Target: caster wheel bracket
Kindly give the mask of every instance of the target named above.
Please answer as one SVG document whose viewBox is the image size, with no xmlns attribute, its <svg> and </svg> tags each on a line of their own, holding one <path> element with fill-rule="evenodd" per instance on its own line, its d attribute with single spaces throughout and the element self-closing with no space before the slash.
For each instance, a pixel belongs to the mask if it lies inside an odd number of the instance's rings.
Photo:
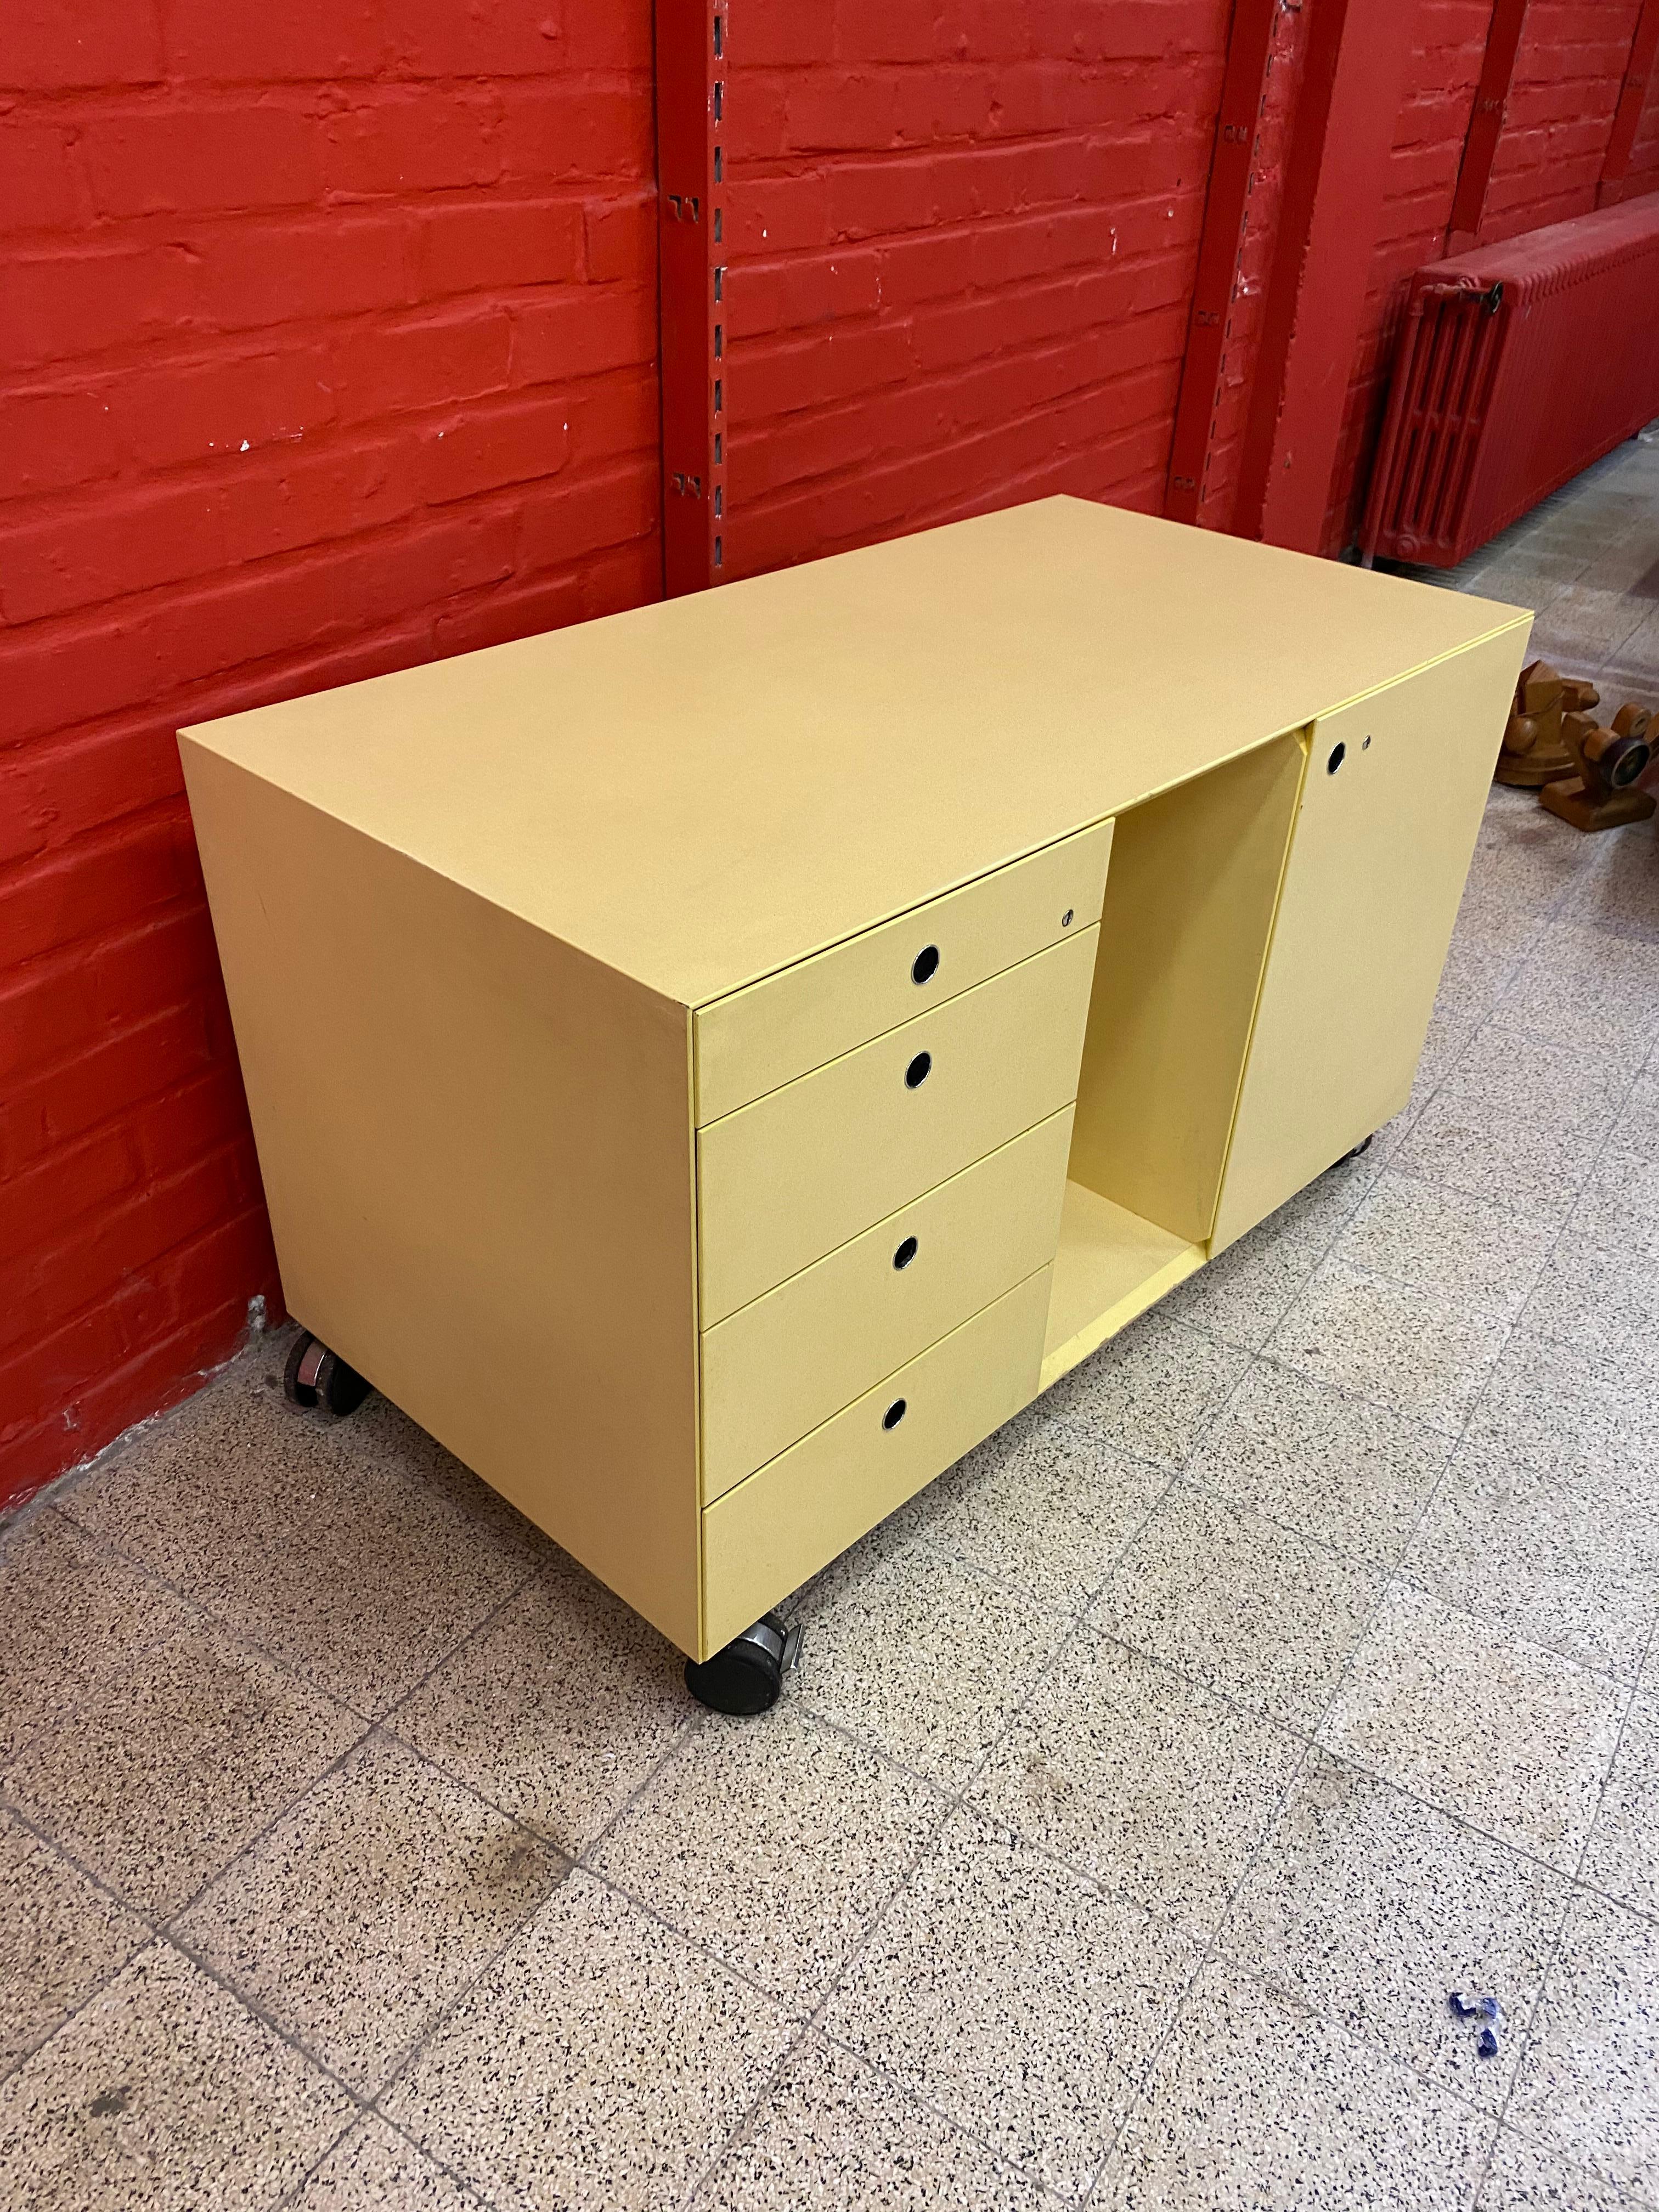
<svg viewBox="0 0 1659 2212">
<path fill-rule="evenodd" d="M 687 1685 L 695 1698 L 712 1710 L 737 1717 L 753 1717 L 771 1709 L 781 1695 L 783 1680 L 797 1663 L 802 1632 L 775 1613 L 769 1613 L 705 1662 L 687 1661 L 684 1670 Z"/>
</svg>

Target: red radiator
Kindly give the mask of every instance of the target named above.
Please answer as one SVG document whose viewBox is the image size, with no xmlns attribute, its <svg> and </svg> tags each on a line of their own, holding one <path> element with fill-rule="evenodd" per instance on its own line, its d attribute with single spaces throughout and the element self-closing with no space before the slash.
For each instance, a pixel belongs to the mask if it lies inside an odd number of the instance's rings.
<svg viewBox="0 0 1659 2212">
<path fill-rule="evenodd" d="M 1433 566 L 1452 566 L 1659 413 L 1659 193 L 1449 258 L 1416 272 L 1411 287 L 1361 538 L 1364 553 Z"/>
</svg>

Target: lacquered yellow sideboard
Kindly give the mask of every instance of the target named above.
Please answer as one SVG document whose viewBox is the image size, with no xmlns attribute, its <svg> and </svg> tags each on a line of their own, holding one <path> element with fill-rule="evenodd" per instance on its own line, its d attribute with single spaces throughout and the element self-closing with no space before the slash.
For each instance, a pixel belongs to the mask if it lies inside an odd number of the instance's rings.
<svg viewBox="0 0 1659 2212">
<path fill-rule="evenodd" d="M 698 1662 L 713 1655 L 1066 1370 L 1390 1118 L 1409 1093 L 1528 628 L 1516 610 L 1070 499 L 1056 499 L 191 730 L 180 743 L 289 1305 L 314 1337 L 404 1408 Z"/>
</svg>

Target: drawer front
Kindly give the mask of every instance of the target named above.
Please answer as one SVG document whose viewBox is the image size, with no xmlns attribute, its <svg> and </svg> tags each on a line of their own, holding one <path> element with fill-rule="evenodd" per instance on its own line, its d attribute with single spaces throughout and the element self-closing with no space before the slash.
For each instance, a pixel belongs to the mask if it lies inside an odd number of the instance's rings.
<svg viewBox="0 0 1659 2212">
<path fill-rule="evenodd" d="M 720 1323 L 702 1336 L 703 1499 L 710 1502 L 1054 1257 L 1073 1116 L 1068 1106 Z"/>
<path fill-rule="evenodd" d="M 1113 826 L 1107 821 L 701 1009 L 696 1018 L 697 1121 L 711 1122 L 1012 966 L 1099 921 Z"/>
<path fill-rule="evenodd" d="M 717 1649 L 801 1584 L 1029 1402 L 1036 1394 L 1048 1302 L 1050 1270 L 1044 1267 L 707 1508 L 703 1513 L 704 1642 Z"/>
<path fill-rule="evenodd" d="M 1097 926 L 698 1132 L 699 1262 L 702 1328 L 713 1325 L 1073 1100 L 1099 933 Z"/>
</svg>

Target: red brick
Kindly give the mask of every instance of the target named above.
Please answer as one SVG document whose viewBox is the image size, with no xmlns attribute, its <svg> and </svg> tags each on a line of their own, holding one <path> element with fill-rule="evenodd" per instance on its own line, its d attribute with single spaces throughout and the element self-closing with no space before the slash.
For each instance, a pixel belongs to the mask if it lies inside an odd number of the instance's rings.
<svg viewBox="0 0 1659 2212">
<path fill-rule="evenodd" d="M 343 339 L 329 376 L 343 419 L 359 422 L 415 409 L 449 404 L 504 388 L 509 380 L 509 365 L 515 341 L 515 324 L 503 310 L 489 305 L 410 315 L 352 329 Z"/>
<path fill-rule="evenodd" d="M 325 183 L 331 193 L 353 196 L 404 194 L 488 185 L 501 176 L 503 163 L 499 97 L 493 94 L 378 87 L 360 95 L 351 106 L 329 117 L 324 127 Z"/>
<path fill-rule="evenodd" d="M 191 316 L 196 297 L 196 268 L 186 252 L 170 244 L 64 250 L 20 255 L 0 270 L 0 315 L 12 364 L 25 366 L 69 359 L 140 340 L 173 335 Z"/>
<path fill-rule="evenodd" d="M 728 328 L 734 338 L 873 313 L 883 302 L 882 263 L 876 251 L 849 248 L 765 263 L 748 261 L 728 267 Z"/>
<path fill-rule="evenodd" d="M 104 1037 L 70 1059 L 0 1094 L 0 1173 L 11 1175 L 53 1148 L 128 1113 L 135 1103 L 172 1084 L 179 1083 L 213 1062 L 214 1054 L 202 1008 L 185 1005 L 152 1014 Z"/>
<path fill-rule="evenodd" d="M 143 83 L 155 81 L 164 73 L 161 39 L 155 0 L 10 0 L 0 42 L 0 87 L 56 92 L 79 87 Z"/>
<path fill-rule="evenodd" d="M 572 572 L 552 577 L 541 577 L 489 595 L 484 600 L 440 617 L 436 627 L 440 652 L 446 656 L 483 649 L 566 626 L 580 617 L 580 579 Z"/>
<path fill-rule="evenodd" d="M 120 457 L 108 398 L 82 391 L 17 393 L 0 399 L 0 499 L 63 489 L 113 474 Z"/>
<path fill-rule="evenodd" d="M 618 370 L 605 379 L 575 388 L 568 400 L 571 457 L 585 465 L 606 462 L 619 454 L 659 452 L 660 397 L 655 373 Z"/>
<path fill-rule="evenodd" d="M 516 311 L 512 325 L 512 380 L 516 386 L 563 381 L 652 360 L 656 346 L 656 299 L 654 286 L 569 286 L 555 288 Z"/>
<path fill-rule="evenodd" d="M 643 74 L 651 67 L 654 43 L 652 0 L 614 0 L 605 7 L 566 5 L 561 64 L 574 72 L 629 70 Z"/>
<path fill-rule="evenodd" d="M 287 0 L 281 8 L 236 6 L 222 0 L 166 0 L 168 56 L 175 73 L 192 79 L 239 82 L 273 82 L 374 76 L 382 65 L 386 46 L 381 0 Z"/>
<path fill-rule="evenodd" d="M 563 58 L 561 21 L 564 0 L 472 0 L 464 7 L 450 0 L 399 0 L 389 15 L 392 66 L 401 75 L 422 77 L 478 77 L 541 74 L 559 67 Z"/>
<path fill-rule="evenodd" d="M 64 1228 L 134 1187 L 140 1166 L 131 1138 L 125 1128 L 105 1131 L 52 1156 L 0 1188 L 0 1251 L 21 1255 L 58 1242 Z"/>
<path fill-rule="evenodd" d="M 90 207 L 72 158 L 70 136 L 62 125 L 23 116 L 0 119 L 0 232 L 78 228 L 90 220 Z"/>
<path fill-rule="evenodd" d="M 241 1078 L 234 1064 L 214 1067 L 191 1081 L 137 1104 L 125 1122 L 145 1176 L 156 1178 L 183 1169 L 236 1133 L 245 1139 L 244 1158 L 252 1143 Z"/>
<path fill-rule="evenodd" d="M 653 535 L 659 524 L 660 495 L 657 469 L 634 463 L 571 483 L 560 482 L 530 490 L 520 507 L 515 564 L 519 575 L 532 575 L 551 569 L 579 571 L 596 552 Z"/>
<path fill-rule="evenodd" d="M 825 62 L 833 56 L 836 15 L 836 0 L 794 0 L 794 4 L 739 10 L 731 34 L 730 52 L 734 69 Z"/>
<path fill-rule="evenodd" d="M 0 936 L 11 959 L 21 962 L 94 933 L 120 919 L 177 897 L 196 881 L 194 848 L 184 808 L 175 802 L 19 870 L 0 885 Z"/>
<path fill-rule="evenodd" d="M 61 1235 L 46 1249 L 0 1254 L 0 1346 L 11 1346 L 27 1335 L 46 1332 L 97 1300 L 110 1279 L 112 1255 L 118 1249 L 122 1270 L 140 1273 L 170 1249 L 210 1228 L 227 1213 L 246 1205 L 236 1151 L 226 1147 L 166 1181 L 150 1182 L 125 1196 L 125 1201 Z"/>
<path fill-rule="evenodd" d="M 521 8 L 307 0 L 259 18 L 215 0 L 168 0 L 164 57 L 146 0 L 114 13 L 91 0 L 50 16 L 31 0 L 0 65 L 55 91 L 89 81 L 93 99 L 0 112 L 0 218 L 19 239 L 0 296 L 9 360 L 32 373 L 0 411 L 6 611 L 29 618 L 0 631 L 8 760 L 0 956 L 0 1177 L 33 1172 L 17 1199 L 40 1244 L 20 1328 L 29 1334 L 0 1374 L 8 1485 L 52 1474 L 185 1386 L 191 1368 L 223 1355 L 256 1289 L 276 1293 L 212 939 L 179 793 L 174 725 L 431 658 L 508 630 L 589 615 L 658 592 L 653 101 L 649 0 L 574 12 L 549 40 Z M 62 28 L 92 9 L 102 60 L 87 70 Z M 413 462 L 438 471 L 429 488 L 472 500 L 426 517 Z M 430 459 L 419 439 L 453 420 L 453 455 Z M 176 866 L 157 849 L 155 823 L 176 820 Z"/>
<path fill-rule="evenodd" d="M 407 306 L 418 296 L 413 270 L 415 240 L 409 218 L 391 214 L 265 219 L 220 225 L 194 233 L 188 246 L 199 267 L 198 287 L 204 318 L 220 329 L 232 330 Z"/>
<path fill-rule="evenodd" d="M 337 404 L 328 351 L 322 346 L 289 341 L 257 353 L 229 353 L 197 362 L 176 358 L 155 371 L 128 373 L 109 384 L 104 404 L 131 455 L 146 466 L 161 467 L 291 441 L 315 433 L 333 422 Z"/>
<path fill-rule="evenodd" d="M 637 284 L 654 276 L 657 264 L 657 220 L 654 199 L 641 198 L 626 201 L 611 199 L 589 204 L 584 210 L 585 270 L 590 283 L 626 282 Z"/>
<path fill-rule="evenodd" d="M 13 803 L 7 810 L 18 826 L 6 848 L 9 858 L 33 854 L 177 795 L 183 787 L 173 729 L 150 723 L 105 729 L 50 745 L 34 744 L 15 750 L 5 776 Z"/>
<path fill-rule="evenodd" d="M 232 456 L 221 470 L 91 501 L 76 511 L 56 510 L 35 521 L 0 527 L 0 611 L 9 623 L 22 623 L 211 573 L 252 560 L 377 527 L 408 514 L 416 504 L 412 445 L 383 439 L 371 444 L 249 459 Z"/>
<path fill-rule="evenodd" d="M 839 59 L 862 62 L 928 62 L 935 54 L 935 0 L 835 0 L 835 52 Z"/>
<path fill-rule="evenodd" d="M 664 585 L 660 539 L 654 531 L 651 535 L 620 547 L 586 565 L 580 575 L 581 618 L 592 621 L 635 607 L 659 596 Z"/>
<path fill-rule="evenodd" d="M 553 475 L 562 466 L 568 449 L 568 402 L 560 395 L 500 401 L 479 406 L 425 434 L 422 443 L 422 483 L 426 499 L 437 504 L 505 486 Z"/>
<path fill-rule="evenodd" d="M 264 101 L 208 104 L 200 100 L 162 109 L 96 115 L 89 119 L 82 135 L 82 153 L 99 213 L 118 217 L 224 208 L 269 207 L 314 202 L 322 188 L 318 121 L 302 109 Z"/>
<path fill-rule="evenodd" d="M 775 256 L 787 251 L 824 246 L 832 234 L 832 211 L 837 203 L 836 188 L 819 175 L 774 179 L 733 185 L 727 201 L 726 241 L 733 259 L 746 254 Z"/>
<path fill-rule="evenodd" d="M 582 211 L 579 203 L 568 201 L 494 201 L 474 205 L 448 208 L 426 215 L 422 220 L 421 246 L 423 292 L 431 296 L 567 281 L 582 273 Z"/>
<path fill-rule="evenodd" d="M 551 78 L 506 84 L 499 93 L 502 111 L 501 141 L 505 177 L 516 182 L 617 177 L 631 184 L 653 173 L 655 158 L 653 106 L 650 84 Z"/>
</svg>

